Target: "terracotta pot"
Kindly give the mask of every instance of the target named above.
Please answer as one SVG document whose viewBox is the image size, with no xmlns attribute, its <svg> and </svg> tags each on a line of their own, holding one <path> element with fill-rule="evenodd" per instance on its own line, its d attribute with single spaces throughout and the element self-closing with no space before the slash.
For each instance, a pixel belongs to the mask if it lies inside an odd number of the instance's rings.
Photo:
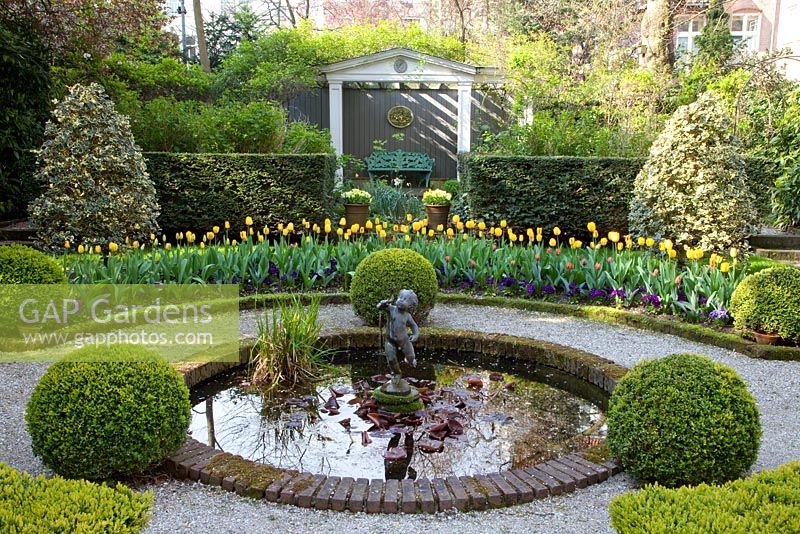
<svg viewBox="0 0 800 534">
<path fill-rule="evenodd" d="M 348 229 L 353 226 L 351 225 L 357 224 L 361 227 L 365 227 L 368 216 L 369 208 L 369 204 L 353 204 L 345 203 L 345 216 Z"/>
<path fill-rule="evenodd" d="M 780 339 L 780 335 L 776 334 L 769 334 L 757 332 L 752 332 L 758 344 L 773 345 L 777 343 Z"/>
<path fill-rule="evenodd" d="M 428 229 L 436 230 L 440 224 L 445 229 L 447 228 L 449 219 L 450 205 L 425 205 L 428 222 Z"/>
</svg>

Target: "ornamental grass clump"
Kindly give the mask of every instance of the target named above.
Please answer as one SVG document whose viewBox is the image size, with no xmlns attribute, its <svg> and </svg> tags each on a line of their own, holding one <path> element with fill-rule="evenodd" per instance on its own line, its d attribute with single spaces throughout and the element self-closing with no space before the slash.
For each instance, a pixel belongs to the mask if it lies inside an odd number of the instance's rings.
<svg viewBox="0 0 800 534">
<path fill-rule="evenodd" d="M 721 98 L 713 92 L 705 92 L 693 103 L 678 109 L 666 125 L 663 132 L 652 145 L 647 161 L 635 180 L 633 195 L 630 204 L 629 220 L 632 233 L 645 236 L 670 236 L 678 248 L 686 246 L 712 252 L 722 253 L 732 247 L 746 247 L 746 239 L 752 232 L 757 219 L 753 196 L 747 184 L 744 162 L 739 152 L 739 144 L 732 132 L 732 123 L 725 112 Z"/>
<path fill-rule="evenodd" d="M 412 315 L 418 323 L 424 322 L 433 306 L 438 289 L 437 276 L 432 264 L 422 255 L 410 249 L 390 248 L 374 252 L 359 263 L 352 280 L 350 290 L 351 302 L 355 313 L 371 325 L 377 325 L 381 314 L 376 306 L 382 300 L 396 298 L 401 289 L 412 289 L 417 295 L 419 303 Z"/>
<path fill-rule="evenodd" d="M 97 480 L 132 476 L 161 461 L 185 442 L 190 418 L 189 392 L 182 375 L 160 358 L 141 346 L 120 345 L 100 348 L 90 347 L 81 349 L 50 367 L 36 386 L 27 407 L 26 419 L 35 455 L 40 457 L 45 465 L 64 477 Z"/>
<path fill-rule="evenodd" d="M 706 483 L 723 483 L 741 476 L 751 467 L 757 456 L 761 434 L 761 428 L 757 406 L 742 380 L 734 370 L 707 357 L 693 354 L 676 354 L 657 360 L 640 362 L 619 381 L 610 399 L 608 414 L 608 444 L 612 453 L 633 476 L 645 482 L 655 482 L 668 487 Z"/>
<path fill-rule="evenodd" d="M 251 355 L 250 365 L 253 369 L 252 384 L 261 390 L 268 391 L 278 387 L 289 389 L 314 383 L 323 377 L 327 357 L 330 351 L 321 346 L 319 338 L 321 327 L 317 322 L 319 307 L 319 298 L 315 297 L 305 307 L 297 295 L 293 295 L 289 301 L 280 303 L 269 320 L 262 318 L 258 323 L 259 337 Z"/>
<path fill-rule="evenodd" d="M 789 266 L 782 266 L 762 270 L 745 278 L 735 289 L 731 298 L 730 311 L 734 318 L 734 324 L 738 329 L 753 330 L 762 333 L 779 335 L 782 339 L 800 345 L 800 269 Z"/>
<path fill-rule="evenodd" d="M 372 199 L 372 195 L 368 192 L 360 189 L 354 188 L 349 191 L 342 193 L 341 197 L 344 202 L 350 204 L 369 205 Z"/>
<path fill-rule="evenodd" d="M 53 111 L 53 115 L 45 129 L 45 141 L 38 155 L 36 178 L 47 187 L 42 196 L 32 202 L 29 208 L 31 220 L 38 229 L 37 238 L 43 247 L 53 250 L 62 249 L 65 242 L 90 245 L 126 242 L 126 237 L 132 240 L 142 240 L 151 233 L 158 231 L 157 219 L 159 212 L 155 189 L 148 175 L 142 155 L 134 140 L 127 117 L 118 114 L 102 86 L 92 83 L 88 86 L 75 85 Z"/>
</svg>

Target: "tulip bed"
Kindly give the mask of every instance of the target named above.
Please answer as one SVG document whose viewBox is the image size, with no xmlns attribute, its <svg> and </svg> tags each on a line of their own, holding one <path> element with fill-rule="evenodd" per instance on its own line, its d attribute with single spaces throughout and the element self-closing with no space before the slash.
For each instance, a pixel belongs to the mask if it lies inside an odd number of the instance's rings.
<svg viewBox="0 0 800 534">
<path fill-rule="evenodd" d="M 199 237 L 191 232 L 176 234 L 175 245 L 153 235 L 149 243 L 110 244 L 105 248 L 79 245 L 77 253 L 67 253 L 61 259 L 71 283 L 240 283 L 244 293 L 295 290 L 312 291 L 346 289 L 357 264 L 373 251 L 388 247 L 409 247 L 426 257 L 435 267 L 441 290 L 612 305 L 618 307 L 643 307 L 652 312 L 678 315 L 695 321 L 728 322 L 727 309 L 732 292 L 748 272 L 734 249 L 728 259 L 713 254 L 706 258 L 701 250 L 689 250 L 679 256 L 670 240 L 625 237 L 613 231 L 601 239 L 593 223 L 586 225 L 594 237 L 590 243 L 563 236 L 556 226 L 546 236 L 541 228 L 517 232 L 503 222 L 495 227 L 481 222 L 455 220 L 451 228 L 427 229 L 424 220 L 386 226 L 379 220 L 369 221 L 365 227 L 345 228 L 343 219 L 337 228 L 329 219 L 321 226 L 308 223 L 280 225 L 272 234 L 268 228 L 256 229 L 248 216 L 244 230 L 234 233 L 227 222 Z"/>
</svg>

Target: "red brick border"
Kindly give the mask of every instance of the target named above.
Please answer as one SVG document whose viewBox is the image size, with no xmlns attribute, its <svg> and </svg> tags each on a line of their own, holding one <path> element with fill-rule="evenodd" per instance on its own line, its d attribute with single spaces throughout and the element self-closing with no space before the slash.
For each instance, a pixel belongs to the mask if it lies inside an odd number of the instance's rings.
<svg viewBox="0 0 800 534">
<path fill-rule="evenodd" d="M 400 481 L 329 476 L 274 468 L 222 452 L 190 438 L 164 465 L 175 478 L 196 480 L 244 495 L 302 507 L 326 510 L 378 513 L 434 513 L 455 508 L 462 511 L 503 507 L 568 492 L 604 481 L 622 470 L 614 459 L 598 465 L 575 453 L 543 462 L 532 467 L 481 475 Z M 601 357 L 552 343 L 513 336 L 428 328 L 417 344 L 422 348 L 459 350 L 497 355 L 509 355 L 558 369 L 597 386 L 610 394 L 627 369 Z M 373 328 L 358 328 L 329 334 L 322 337 L 327 346 L 334 349 L 371 348 L 378 345 L 378 331 Z M 190 388 L 220 373 L 235 367 L 235 363 L 210 362 L 183 365 L 178 368 Z M 240 352 L 240 363 L 247 362 L 252 345 L 245 345 Z"/>
</svg>

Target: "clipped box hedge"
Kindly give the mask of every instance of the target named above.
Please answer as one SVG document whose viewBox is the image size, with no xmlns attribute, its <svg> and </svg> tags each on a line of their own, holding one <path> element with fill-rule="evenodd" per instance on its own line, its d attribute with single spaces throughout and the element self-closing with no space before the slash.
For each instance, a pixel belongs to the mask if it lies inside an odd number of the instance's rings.
<svg viewBox="0 0 800 534">
<path fill-rule="evenodd" d="M 105 532 L 121 534 L 140 532 L 148 524 L 153 497 L 150 492 L 139 494 L 119 483 L 115 487 L 97 484 L 82 480 L 69 480 L 56 476 L 50 479 L 40 476 L 34 477 L 26 473 L 22 473 L 0 462 L 0 532 L 14 534 L 85 532 Z"/>
<path fill-rule="evenodd" d="M 188 229 L 201 232 L 229 220 L 234 229 L 243 229 L 245 216 L 252 217 L 257 228 L 267 225 L 273 227 L 281 222 L 298 221 L 303 218 L 318 221 L 332 208 L 336 161 L 335 156 L 326 154 L 238 154 L 144 153 L 148 172 L 156 188 L 161 210 L 159 224 L 167 234 Z"/>
<path fill-rule="evenodd" d="M 597 158 L 462 154 L 459 159 L 463 187 L 471 213 L 475 216 L 493 221 L 506 220 L 513 226 L 551 228 L 557 225 L 568 234 L 586 236 L 586 222 L 595 221 L 602 234 L 612 229 L 628 233 L 628 208 L 634 180 L 645 162 L 644 158 Z M 779 173 L 779 166 L 767 160 L 750 159 L 745 162 L 750 184 L 758 200 L 758 208 L 761 216 L 769 212 L 769 191 Z"/>
<path fill-rule="evenodd" d="M 761 472 L 749 478 L 736 480 L 720 486 L 702 484 L 697 486 L 668 489 L 658 485 L 650 485 L 641 490 L 616 497 L 611 501 L 610 512 L 613 528 L 621 534 L 648 533 L 702 533 L 719 532 L 762 534 L 800 532 L 800 462 L 793 462 L 774 470 Z"/>
</svg>

